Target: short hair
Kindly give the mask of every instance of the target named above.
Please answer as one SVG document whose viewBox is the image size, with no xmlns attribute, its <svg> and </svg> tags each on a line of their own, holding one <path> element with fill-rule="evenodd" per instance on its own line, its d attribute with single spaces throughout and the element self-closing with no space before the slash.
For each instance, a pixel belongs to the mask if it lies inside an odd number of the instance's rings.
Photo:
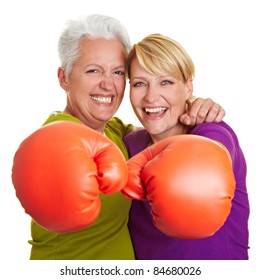
<svg viewBox="0 0 260 280">
<path fill-rule="evenodd" d="M 186 51 L 179 43 L 172 39 L 168 37 L 164 36 L 160 34 L 151 34 L 143 39 L 138 43 L 134 45 L 128 56 L 127 61 L 128 75 L 130 79 L 130 70 L 131 64 L 134 58 L 138 58 L 137 59 L 140 65 L 144 70 L 153 75 L 168 75 L 172 76 L 181 81 L 186 82 L 191 78 L 193 80 L 195 72 L 195 67 L 192 60 Z"/>
<path fill-rule="evenodd" d="M 120 41 L 125 48 L 126 56 L 130 52 L 131 46 L 129 35 L 126 29 L 122 23 L 116 19 L 112 17 L 104 15 L 96 14 L 86 16 L 82 16 L 77 20 L 69 20 L 65 29 L 62 33 L 59 39 L 58 46 L 58 53 L 60 58 L 61 66 L 64 70 L 66 77 L 70 75 L 72 67 L 75 61 L 80 55 L 80 43 L 82 39 L 87 38 L 103 38 L 109 40 L 115 39 Z"/>
</svg>

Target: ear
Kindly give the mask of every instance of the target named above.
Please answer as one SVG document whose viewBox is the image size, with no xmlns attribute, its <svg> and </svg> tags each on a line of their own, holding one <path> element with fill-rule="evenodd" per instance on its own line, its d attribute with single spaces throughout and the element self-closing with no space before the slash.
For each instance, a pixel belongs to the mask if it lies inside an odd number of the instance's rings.
<svg viewBox="0 0 260 280">
<path fill-rule="evenodd" d="M 188 99 L 192 96 L 193 92 L 193 81 L 192 79 L 188 79 L 187 83 L 186 84 L 186 99 Z"/>
<path fill-rule="evenodd" d="M 57 73 L 58 78 L 60 86 L 66 91 L 68 90 L 68 84 L 65 73 L 64 69 L 61 67 L 59 67 Z"/>
</svg>

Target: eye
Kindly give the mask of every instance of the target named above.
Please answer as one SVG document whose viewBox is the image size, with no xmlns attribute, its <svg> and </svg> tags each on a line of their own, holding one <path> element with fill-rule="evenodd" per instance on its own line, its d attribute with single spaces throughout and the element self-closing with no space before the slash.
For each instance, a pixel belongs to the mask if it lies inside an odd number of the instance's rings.
<svg viewBox="0 0 260 280">
<path fill-rule="evenodd" d="M 163 80 L 162 83 L 162 85 L 168 85 L 175 84 L 171 81 L 167 80 Z"/>
<path fill-rule="evenodd" d="M 114 73 L 118 75 L 123 75 L 124 76 L 125 75 L 125 71 L 119 70 L 115 71 Z"/>
<path fill-rule="evenodd" d="M 135 82 L 131 85 L 133 85 L 133 87 L 138 87 L 145 86 L 145 83 L 143 82 Z"/>
<path fill-rule="evenodd" d="M 89 69 L 85 72 L 88 73 L 97 73 L 100 71 L 97 69 Z"/>
</svg>

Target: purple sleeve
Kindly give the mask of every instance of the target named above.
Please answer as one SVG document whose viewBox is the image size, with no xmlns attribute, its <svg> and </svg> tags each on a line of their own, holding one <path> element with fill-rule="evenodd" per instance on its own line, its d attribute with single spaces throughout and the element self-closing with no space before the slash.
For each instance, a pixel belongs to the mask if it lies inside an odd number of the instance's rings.
<svg viewBox="0 0 260 280">
<path fill-rule="evenodd" d="M 242 151 L 241 151 L 237 137 L 235 133 L 230 126 L 228 126 L 225 122 L 221 122 L 219 123 L 204 123 L 195 127 L 190 130 L 189 134 L 193 134 L 203 136 L 219 142 L 223 144 L 228 150 L 231 156 L 233 163 L 233 164 L 238 160 L 237 155 L 241 155 Z"/>
</svg>

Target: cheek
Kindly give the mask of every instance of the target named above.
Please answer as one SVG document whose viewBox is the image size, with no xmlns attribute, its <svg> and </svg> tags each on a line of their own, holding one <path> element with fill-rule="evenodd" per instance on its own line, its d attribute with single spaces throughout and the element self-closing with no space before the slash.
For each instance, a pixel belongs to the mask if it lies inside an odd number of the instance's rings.
<svg viewBox="0 0 260 280">
<path fill-rule="evenodd" d="M 126 81 L 124 80 L 120 81 L 118 81 L 116 82 L 116 86 L 117 94 L 123 98 L 126 85 Z"/>
<path fill-rule="evenodd" d="M 135 105 L 139 103 L 138 102 L 137 94 L 135 94 L 133 90 L 130 89 L 130 101 L 132 106 L 135 107 L 137 106 Z"/>
<path fill-rule="evenodd" d="M 186 93 L 185 89 L 181 88 L 183 89 L 180 89 L 180 90 L 176 92 L 175 99 L 175 103 L 180 107 L 181 107 L 185 106 L 187 97 L 187 93 Z"/>
<path fill-rule="evenodd" d="M 89 81 L 86 77 L 79 75 L 74 75 L 70 80 L 70 88 L 74 91 L 84 91 L 84 92 L 88 91 L 89 88 L 91 88 L 94 81 L 89 79 Z"/>
<path fill-rule="evenodd" d="M 79 99 L 81 99 L 87 96 L 89 92 L 90 87 L 89 83 L 88 85 L 85 85 L 81 83 L 73 83 L 72 85 L 71 83 L 70 91 L 72 95 Z"/>
</svg>

